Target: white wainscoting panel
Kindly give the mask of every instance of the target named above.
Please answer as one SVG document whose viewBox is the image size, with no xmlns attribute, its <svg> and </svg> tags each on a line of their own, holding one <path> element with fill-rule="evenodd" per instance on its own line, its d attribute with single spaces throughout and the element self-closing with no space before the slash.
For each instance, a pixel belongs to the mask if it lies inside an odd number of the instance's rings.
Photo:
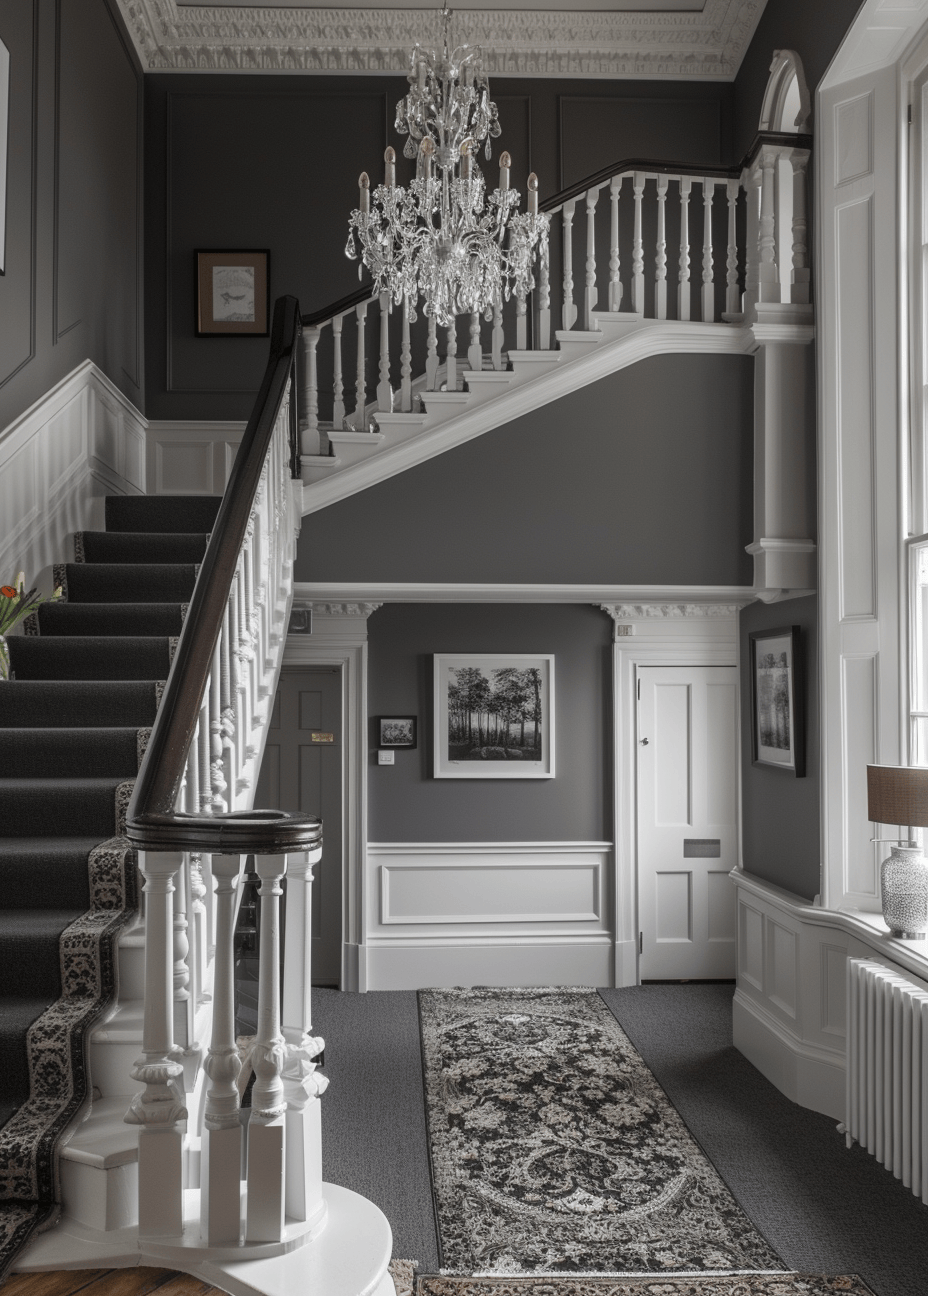
<svg viewBox="0 0 928 1296">
<path fill-rule="evenodd" d="M 607 842 L 475 842 L 467 843 L 368 843 L 365 892 L 367 899 L 363 989 L 410 989 L 432 986 L 487 984 L 514 985 L 563 984 L 610 985 L 613 981 L 613 935 L 607 914 L 613 845 Z"/>
<path fill-rule="evenodd" d="M 68 537 L 75 531 L 103 525 L 99 500 L 106 494 L 139 494 L 145 491 L 144 439 L 146 423 L 143 417 L 93 363 L 86 360 L 0 434 L 0 574 L 6 582 L 23 570 L 28 584 L 53 563 L 74 558 Z"/>
<path fill-rule="evenodd" d="M 148 423 L 147 452 L 148 490 L 150 494 L 222 494 L 246 425 L 244 421 L 193 421 L 153 420 Z"/>
</svg>

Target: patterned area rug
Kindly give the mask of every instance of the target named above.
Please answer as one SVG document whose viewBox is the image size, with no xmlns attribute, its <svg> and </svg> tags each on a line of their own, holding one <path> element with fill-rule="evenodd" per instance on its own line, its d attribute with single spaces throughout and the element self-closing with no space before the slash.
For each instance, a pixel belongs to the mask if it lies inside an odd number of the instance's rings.
<svg viewBox="0 0 928 1296">
<path fill-rule="evenodd" d="M 421 990 L 419 1002 L 432 1175 L 442 1272 L 448 1274 L 554 1274 L 749 1273 L 783 1271 L 784 1265 L 738 1206 L 600 997 L 591 989 Z"/>
<path fill-rule="evenodd" d="M 873 1291 L 856 1276 L 832 1276 L 790 1274 L 733 1277 L 618 1279 L 589 1277 L 572 1279 L 540 1280 L 533 1278 L 494 1278 L 484 1279 L 423 1276 L 415 1282 L 414 1296 L 874 1296 Z"/>
</svg>

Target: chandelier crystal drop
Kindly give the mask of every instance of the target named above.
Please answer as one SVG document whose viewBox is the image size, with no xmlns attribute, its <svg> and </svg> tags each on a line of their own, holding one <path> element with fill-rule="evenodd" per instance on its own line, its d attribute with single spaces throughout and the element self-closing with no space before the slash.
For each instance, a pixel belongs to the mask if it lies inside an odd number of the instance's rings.
<svg viewBox="0 0 928 1296">
<path fill-rule="evenodd" d="M 416 176 L 407 187 L 395 183 L 395 150 L 385 150 L 385 181 L 371 192 L 368 174 L 359 176 L 360 204 L 351 212 L 346 254 L 370 271 L 376 294 L 387 294 L 397 306 L 405 303 L 413 320 L 420 300 L 426 315 L 447 328 L 461 314 L 478 314 L 489 320 L 512 295 L 523 302 L 535 285 L 535 263 L 547 265 L 549 217 L 538 212 L 538 180 L 533 172 L 528 179 L 528 211 L 519 213 L 520 193 L 509 186 L 510 155 L 502 153 L 498 188 L 489 193 L 476 159 L 481 144 L 488 162 L 492 157 L 491 141 L 501 133 L 480 47 L 450 45 L 450 9 L 442 8 L 442 46 L 437 53 L 417 44 L 411 53 L 408 94 L 398 102 L 395 125 L 399 134 L 408 136 L 403 155 L 416 159 Z"/>
</svg>

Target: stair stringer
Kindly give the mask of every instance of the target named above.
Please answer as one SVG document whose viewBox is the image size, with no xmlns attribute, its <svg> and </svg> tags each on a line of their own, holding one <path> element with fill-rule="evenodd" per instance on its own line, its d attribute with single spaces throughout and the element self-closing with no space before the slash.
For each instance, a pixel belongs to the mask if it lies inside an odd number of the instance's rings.
<svg viewBox="0 0 928 1296">
<path fill-rule="evenodd" d="M 542 361 L 545 356 L 553 363 L 536 377 L 514 383 L 496 396 L 476 398 L 459 412 L 454 412 L 398 445 L 386 445 L 362 461 L 333 472 L 323 480 L 304 485 L 302 509 L 304 517 L 403 472 L 622 369 L 651 357 L 672 354 L 749 354 L 758 347 L 751 327 L 735 324 L 647 320 L 634 324 L 618 338 L 611 339 L 604 330 L 601 340 L 588 341 L 586 352 L 570 360 L 562 351 L 510 353 L 510 360 L 518 365 L 521 355 Z"/>
</svg>

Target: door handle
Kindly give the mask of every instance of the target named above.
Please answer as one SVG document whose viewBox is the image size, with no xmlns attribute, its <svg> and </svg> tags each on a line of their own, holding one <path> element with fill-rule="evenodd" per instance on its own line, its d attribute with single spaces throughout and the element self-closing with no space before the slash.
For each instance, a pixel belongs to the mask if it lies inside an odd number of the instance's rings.
<svg viewBox="0 0 928 1296">
<path fill-rule="evenodd" d="M 640 744 L 644 746 L 648 745 L 650 740 L 646 737 L 640 740 Z"/>
</svg>

